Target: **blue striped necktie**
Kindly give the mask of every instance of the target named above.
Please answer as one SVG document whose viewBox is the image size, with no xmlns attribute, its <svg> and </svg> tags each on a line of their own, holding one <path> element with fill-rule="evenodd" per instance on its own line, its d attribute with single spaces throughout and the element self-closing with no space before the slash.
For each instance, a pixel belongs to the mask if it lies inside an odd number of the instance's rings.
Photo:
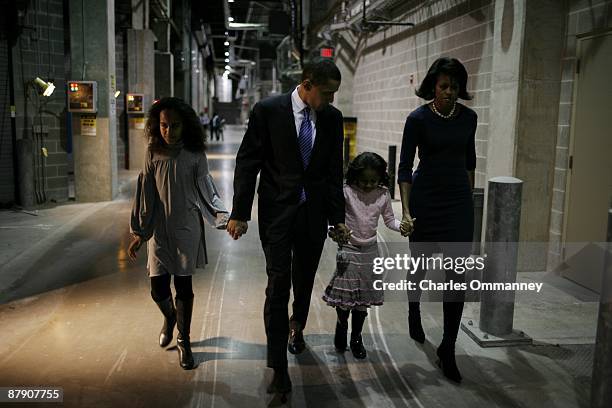
<svg viewBox="0 0 612 408">
<path fill-rule="evenodd" d="M 306 107 L 303 111 L 303 119 L 300 128 L 298 138 L 298 144 L 303 164 L 304 169 L 307 168 L 310 161 L 312 150 L 312 135 L 313 131 L 312 126 L 310 119 L 310 108 Z M 306 195 L 303 186 L 300 192 L 300 204 L 306 200 Z"/>
</svg>

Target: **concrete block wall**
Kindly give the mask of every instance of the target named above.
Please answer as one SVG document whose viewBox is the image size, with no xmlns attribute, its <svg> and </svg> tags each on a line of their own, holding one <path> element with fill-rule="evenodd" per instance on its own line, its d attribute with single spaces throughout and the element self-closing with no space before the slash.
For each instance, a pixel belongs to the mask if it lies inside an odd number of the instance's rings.
<svg viewBox="0 0 612 408">
<path fill-rule="evenodd" d="M 42 2 L 29 2 L 24 18 L 23 23 L 32 28 L 24 28 L 13 49 L 13 61 L 16 115 L 16 129 L 17 139 L 26 138 L 33 138 L 33 125 L 39 126 L 41 120 L 43 128 L 43 146 L 48 150 L 48 156 L 45 160 L 46 184 L 46 195 L 48 200 L 63 201 L 68 198 L 68 161 L 66 131 L 66 104 L 65 100 L 66 90 L 64 27 L 63 4 L 62 0 L 49 0 Z M 26 83 L 38 76 L 45 80 L 53 80 L 56 88 L 51 98 L 37 97 L 32 89 L 28 90 Z M 35 104 L 38 99 L 42 113 L 39 115 Z M 34 155 L 41 155 L 41 150 L 35 147 Z M 33 9 L 38 4 L 38 10 Z"/>
<path fill-rule="evenodd" d="M 577 55 L 576 50 L 577 36 L 600 30 L 612 29 L 612 0 L 569 0 L 568 5 L 564 53 L 561 66 L 561 84 L 555 165 L 553 195 L 552 199 L 550 223 L 548 269 L 553 268 L 561 261 L 562 238 L 564 226 L 565 195 L 568 174 L 570 135 L 572 106 Z"/>
<path fill-rule="evenodd" d="M 125 98 L 128 90 L 127 86 L 125 67 L 125 57 L 127 41 L 127 36 L 125 30 L 116 31 L 115 40 L 116 87 L 121 93 L 116 99 L 116 113 L 117 119 L 116 123 L 117 129 L 117 159 L 118 169 L 123 169 L 127 168 L 126 162 L 127 144 L 128 137 L 126 130 Z"/>
<path fill-rule="evenodd" d="M 9 53 L 8 41 L 4 36 L 0 34 L 0 78 L 4 78 L 0 83 L 0 207 L 3 207 L 15 201 L 15 183 L 14 166 L 12 133 L 10 107 L 10 101 L 8 61 L 8 51 Z M 0 16 L 0 24 L 5 25 L 4 16 Z"/>
<path fill-rule="evenodd" d="M 354 78 L 356 66 L 355 62 L 356 56 L 356 52 L 355 47 L 359 39 L 355 34 L 347 30 L 338 34 L 339 41 L 336 43 L 335 54 L 335 62 L 340 70 L 342 75 L 342 81 L 339 89 L 335 96 L 334 104 L 342 111 L 343 115 L 351 117 L 355 114 L 353 110 L 354 94 Z"/>
<path fill-rule="evenodd" d="M 479 118 L 476 139 L 477 162 L 476 185 L 481 188 L 485 184 L 486 158 L 488 134 L 489 106 L 492 59 L 492 46 L 494 7 L 490 0 L 472 0 L 459 3 L 444 1 L 433 2 L 403 16 L 396 20 L 416 23 L 414 28 L 395 26 L 359 39 L 359 44 L 349 44 L 356 48 L 356 62 L 352 84 L 353 99 L 352 106 L 352 115 L 358 117 L 358 151 L 374 151 L 386 158 L 388 145 L 397 145 L 399 153 L 405 120 L 408 114 L 425 102 L 414 94 L 432 62 L 441 56 L 455 57 L 464 63 L 469 75 L 468 88 L 474 100 L 463 102 L 477 112 Z M 340 67 L 346 71 L 347 62 L 338 57 Z M 342 102 L 343 93 L 339 93 L 338 98 Z"/>
</svg>

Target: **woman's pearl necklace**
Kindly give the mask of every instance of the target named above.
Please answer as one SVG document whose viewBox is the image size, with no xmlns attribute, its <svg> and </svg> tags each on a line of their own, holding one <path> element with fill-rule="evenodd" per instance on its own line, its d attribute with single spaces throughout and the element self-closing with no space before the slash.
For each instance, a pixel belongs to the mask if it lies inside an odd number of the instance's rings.
<svg viewBox="0 0 612 408">
<path fill-rule="evenodd" d="M 451 118 L 453 115 L 455 111 L 456 105 L 456 101 L 453 102 L 453 105 L 451 110 L 448 115 L 445 115 L 439 112 L 436 107 L 435 102 L 436 101 L 432 101 L 431 105 L 434 113 L 442 118 L 447 119 Z"/>
</svg>

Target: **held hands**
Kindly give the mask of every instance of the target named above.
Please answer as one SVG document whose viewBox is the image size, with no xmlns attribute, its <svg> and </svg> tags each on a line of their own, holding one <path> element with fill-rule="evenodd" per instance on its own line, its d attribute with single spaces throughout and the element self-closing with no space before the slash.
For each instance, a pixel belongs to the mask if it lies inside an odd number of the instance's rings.
<svg viewBox="0 0 612 408">
<path fill-rule="evenodd" d="M 238 240 L 241 236 L 247 232 L 248 226 L 247 222 L 238 220 L 230 219 L 227 225 L 227 230 L 229 234 L 234 240 Z"/>
<path fill-rule="evenodd" d="M 129 245 L 127 251 L 129 256 L 131 260 L 136 260 L 136 254 L 137 252 L 140 248 L 143 242 L 142 238 L 139 236 L 133 236 L 132 240 Z"/>
<path fill-rule="evenodd" d="M 215 229 L 220 230 L 227 230 L 227 226 L 229 221 L 229 214 L 220 212 L 216 214 Z"/>
<path fill-rule="evenodd" d="M 334 241 L 340 245 L 346 244 L 349 240 L 352 232 L 345 224 L 340 223 L 329 229 L 328 236 Z"/>
<path fill-rule="evenodd" d="M 406 237 L 410 235 L 413 231 L 414 229 L 414 221 L 417 219 L 411 217 L 410 214 L 405 214 L 402 219 L 401 223 L 400 224 L 400 232 L 402 236 Z"/>
</svg>

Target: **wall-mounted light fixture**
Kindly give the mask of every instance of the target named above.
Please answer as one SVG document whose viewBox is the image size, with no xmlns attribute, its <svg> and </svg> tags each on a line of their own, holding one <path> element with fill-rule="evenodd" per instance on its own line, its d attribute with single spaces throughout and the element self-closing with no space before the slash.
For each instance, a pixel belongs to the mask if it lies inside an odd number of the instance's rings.
<svg viewBox="0 0 612 408">
<path fill-rule="evenodd" d="M 46 82 L 37 76 L 33 81 L 33 83 L 37 85 L 39 92 L 44 96 L 49 97 L 54 92 L 55 88 L 54 84 L 51 82 Z"/>
</svg>

